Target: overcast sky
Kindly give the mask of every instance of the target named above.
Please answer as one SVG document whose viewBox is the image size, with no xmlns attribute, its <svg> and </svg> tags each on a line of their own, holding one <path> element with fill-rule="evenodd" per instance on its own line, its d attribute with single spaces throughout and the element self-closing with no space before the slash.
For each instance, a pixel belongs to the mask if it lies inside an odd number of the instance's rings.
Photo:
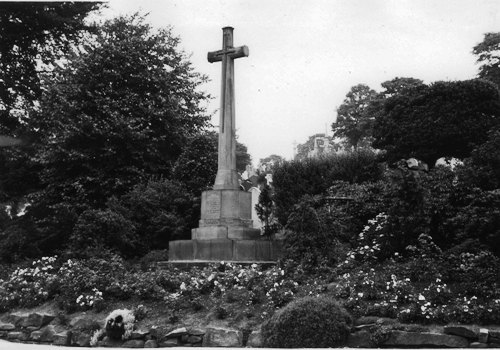
<svg viewBox="0 0 500 350">
<path fill-rule="evenodd" d="M 500 32 L 500 1 L 496 0 L 140 0 L 111 0 L 105 17 L 138 12 L 149 12 L 148 20 L 154 27 L 173 26 L 173 32 L 182 38 L 181 46 L 189 55 L 196 70 L 209 76 L 212 81 L 203 88 L 215 97 L 209 106 L 210 113 L 219 110 L 221 64 L 207 62 L 207 52 L 222 49 L 222 26 L 234 26 L 234 46 L 248 45 L 250 57 L 235 59 L 236 126 L 240 141 L 247 145 L 255 164 L 262 158 L 272 154 L 278 154 L 288 159 L 292 158 L 293 142 L 304 143 L 310 135 L 331 130 L 331 123 L 335 120 L 336 110 L 351 87 L 359 83 L 365 83 L 378 92 L 381 88 L 380 83 L 398 77 L 410 77 L 422 79 L 427 83 L 440 80 L 461 80 L 475 78 L 478 68 L 471 52 L 473 46 L 482 41 L 485 32 Z M 213 118 L 213 123 L 218 126 L 218 111 Z"/>
</svg>

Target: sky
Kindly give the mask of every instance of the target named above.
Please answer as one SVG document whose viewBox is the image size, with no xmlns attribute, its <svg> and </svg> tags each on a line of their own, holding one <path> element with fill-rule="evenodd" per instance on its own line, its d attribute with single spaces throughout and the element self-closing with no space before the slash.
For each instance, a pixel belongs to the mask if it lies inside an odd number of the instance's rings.
<svg viewBox="0 0 500 350">
<path fill-rule="evenodd" d="M 260 159 L 275 153 L 287 159 L 293 158 L 293 143 L 303 143 L 313 134 L 331 132 L 331 124 L 336 120 L 336 110 L 352 86 L 363 83 L 378 91 L 382 82 L 398 77 L 411 77 L 421 79 L 426 83 L 443 80 L 447 81 L 473 79 L 479 70 L 471 48 L 482 41 L 486 32 L 500 32 L 500 1 L 496 0 L 140 0 L 110 0 L 103 16 L 110 17 L 138 12 L 149 13 L 147 20 L 154 28 L 172 26 L 174 34 L 181 38 L 180 46 L 189 56 L 196 71 L 207 75 L 211 80 L 201 88 L 215 97 L 208 105 L 208 112 L 213 113 L 212 124 L 219 125 L 218 112 L 220 101 L 221 64 L 207 62 L 207 52 L 222 49 L 222 27 L 229 26 L 234 27 L 234 46 L 248 45 L 250 57 L 235 59 L 235 103 L 238 140 L 246 145 L 255 165 Z"/>
</svg>

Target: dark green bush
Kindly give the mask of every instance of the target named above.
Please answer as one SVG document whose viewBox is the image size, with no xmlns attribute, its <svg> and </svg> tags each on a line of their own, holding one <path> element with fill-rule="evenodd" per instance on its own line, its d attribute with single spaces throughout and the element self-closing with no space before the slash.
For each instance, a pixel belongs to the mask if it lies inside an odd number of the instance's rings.
<svg viewBox="0 0 500 350">
<path fill-rule="evenodd" d="M 350 332 L 350 328 L 352 324 L 351 316 L 333 299 L 326 297 L 308 297 L 296 300 L 274 314 L 273 317 L 263 324 L 262 329 L 262 337 L 265 347 L 293 348 L 339 347 L 344 344 Z"/>
<path fill-rule="evenodd" d="M 293 206 L 305 195 L 318 195 L 323 194 L 337 181 L 345 181 L 351 183 L 361 183 L 369 181 L 376 181 L 382 178 L 383 172 L 382 166 L 378 163 L 378 159 L 376 154 L 370 151 L 362 150 L 362 151 L 331 155 L 318 158 L 311 158 L 301 161 L 296 161 L 284 162 L 278 165 L 274 170 L 273 175 L 274 199 L 276 206 L 276 214 L 280 224 L 284 225 L 288 222 L 288 218 L 293 209 Z"/>
</svg>

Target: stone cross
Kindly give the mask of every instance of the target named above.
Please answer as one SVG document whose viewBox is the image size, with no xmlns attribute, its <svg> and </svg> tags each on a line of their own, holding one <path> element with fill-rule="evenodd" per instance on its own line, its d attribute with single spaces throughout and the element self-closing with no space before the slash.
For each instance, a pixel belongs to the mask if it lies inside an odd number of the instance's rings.
<svg viewBox="0 0 500 350">
<path fill-rule="evenodd" d="M 216 179 L 213 188 L 214 190 L 223 189 L 239 189 L 238 175 L 236 169 L 236 149 L 235 126 L 234 75 L 234 59 L 249 56 L 249 51 L 247 46 L 233 47 L 233 27 L 223 27 L 223 49 L 208 53 L 207 58 L 210 63 L 222 61 L 221 103 L 220 112 L 219 132 L 218 155 L 218 169 Z"/>
</svg>

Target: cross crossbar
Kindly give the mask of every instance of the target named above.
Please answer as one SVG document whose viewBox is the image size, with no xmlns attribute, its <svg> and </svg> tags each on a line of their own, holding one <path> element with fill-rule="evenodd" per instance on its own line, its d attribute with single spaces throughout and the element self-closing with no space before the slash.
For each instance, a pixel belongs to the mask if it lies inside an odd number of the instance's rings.
<svg viewBox="0 0 500 350">
<path fill-rule="evenodd" d="M 234 59 L 242 57 L 248 57 L 249 55 L 249 51 L 248 47 L 245 45 L 239 47 L 223 49 L 218 51 L 208 52 L 207 57 L 208 61 L 211 63 L 218 62 L 223 60 L 224 55 L 226 55 Z"/>
</svg>

